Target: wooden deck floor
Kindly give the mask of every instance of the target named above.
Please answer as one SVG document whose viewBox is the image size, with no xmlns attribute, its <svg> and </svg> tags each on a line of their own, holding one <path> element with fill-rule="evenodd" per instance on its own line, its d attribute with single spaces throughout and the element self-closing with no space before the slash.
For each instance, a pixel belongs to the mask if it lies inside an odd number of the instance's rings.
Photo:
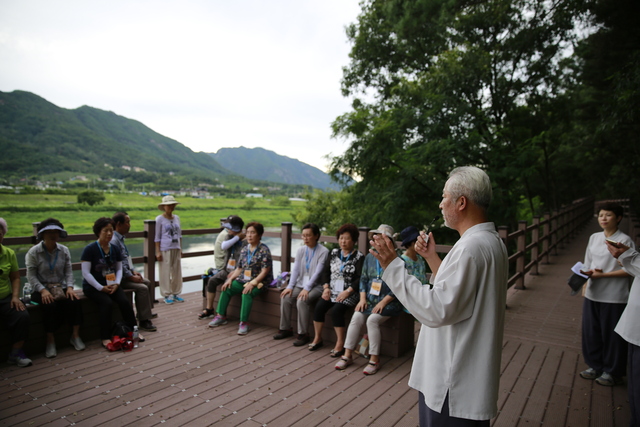
<svg viewBox="0 0 640 427">
<path fill-rule="evenodd" d="M 378 374 L 368 377 L 361 373 L 366 360 L 360 358 L 343 373 L 333 370 L 334 360 L 328 356 L 330 345 L 316 352 L 291 346 L 292 340 L 273 341 L 274 329 L 255 326 L 246 337 L 237 336 L 235 321 L 215 329 L 207 329 L 207 322 L 195 319 L 201 303 L 199 295 L 190 293 L 185 304 L 157 305 L 159 333 L 146 333 L 147 341 L 130 353 L 109 353 L 96 342 L 90 342 L 84 352 L 77 352 L 66 346 L 54 360 L 33 354 L 34 367 L 18 368 L 4 363 L 0 365 L 0 424 L 25 426 L 52 425 L 144 425 L 295 426 L 417 426 L 417 392 L 406 386 L 414 355 L 391 359 L 382 357 L 383 366 Z M 551 264 L 541 267 L 540 275 L 530 278 L 526 291 L 509 291 L 498 414 L 491 424 L 495 426 L 628 426 L 629 412 L 625 386 L 607 388 L 579 378 L 577 373 L 585 367 L 580 354 L 581 297 L 570 297 L 566 283 L 569 267 L 582 258 L 589 234 L 597 230 L 588 229 L 551 259 Z"/>
</svg>

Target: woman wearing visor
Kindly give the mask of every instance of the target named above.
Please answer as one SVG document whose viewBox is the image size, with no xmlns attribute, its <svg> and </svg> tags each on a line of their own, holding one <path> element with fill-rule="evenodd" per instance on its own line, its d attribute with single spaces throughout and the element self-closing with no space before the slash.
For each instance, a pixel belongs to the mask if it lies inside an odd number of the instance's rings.
<svg viewBox="0 0 640 427">
<path fill-rule="evenodd" d="M 82 309 L 80 301 L 74 290 L 74 280 L 72 270 L 70 253 L 67 247 L 58 243 L 59 238 L 68 236 L 61 222 L 54 218 L 48 218 L 40 223 L 37 228 L 37 237 L 40 242 L 31 248 L 26 255 L 25 261 L 27 272 L 27 279 L 33 289 L 31 297 L 32 301 L 42 306 L 44 318 L 44 326 L 46 334 L 46 347 L 45 354 L 48 359 L 57 355 L 54 333 L 65 319 L 72 329 L 70 343 L 78 351 L 85 350 L 85 345 L 78 334 L 82 320 Z"/>
</svg>

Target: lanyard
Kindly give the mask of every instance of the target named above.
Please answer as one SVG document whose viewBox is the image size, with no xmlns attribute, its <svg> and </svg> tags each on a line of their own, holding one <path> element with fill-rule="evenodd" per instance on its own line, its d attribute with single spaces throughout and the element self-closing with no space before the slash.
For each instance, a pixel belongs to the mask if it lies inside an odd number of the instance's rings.
<svg viewBox="0 0 640 427">
<path fill-rule="evenodd" d="M 353 253 L 353 251 L 349 253 L 349 255 L 345 258 L 343 258 L 342 251 L 340 251 L 340 258 L 341 262 L 340 271 L 342 273 L 344 267 L 347 262 L 349 261 L 350 257 Z"/>
<path fill-rule="evenodd" d="M 107 265 L 111 266 L 111 251 L 110 251 L 108 256 L 105 256 L 104 252 L 98 240 L 96 243 L 100 251 L 103 258 L 107 264 Z"/>
<path fill-rule="evenodd" d="M 252 259 L 259 247 L 259 245 L 252 253 L 249 247 L 247 247 L 247 266 L 249 267 L 251 264 Z"/>
<path fill-rule="evenodd" d="M 305 251 L 305 261 L 306 271 L 309 272 L 310 264 L 315 254 L 318 244 L 317 243 L 315 247 L 314 245 L 313 251 L 310 258 L 309 253 L 309 248 L 307 247 Z"/>
<path fill-rule="evenodd" d="M 56 245 L 55 253 L 56 252 L 54 261 L 52 263 L 51 259 L 51 255 L 50 254 L 44 245 L 44 241 L 42 244 L 44 249 L 45 249 L 45 254 L 46 252 L 48 258 L 49 266 L 50 271 L 53 271 L 57 263 L 59 252 L 59 251 Z"/>
<path fill-rule="evenodd" d="M 377 274 L 377 278 L 380 279 L 381 275 L 381 274 L 383 271 L 383 270 L 380 265 L 378 260 L 376 259 Z"/>
</svg>

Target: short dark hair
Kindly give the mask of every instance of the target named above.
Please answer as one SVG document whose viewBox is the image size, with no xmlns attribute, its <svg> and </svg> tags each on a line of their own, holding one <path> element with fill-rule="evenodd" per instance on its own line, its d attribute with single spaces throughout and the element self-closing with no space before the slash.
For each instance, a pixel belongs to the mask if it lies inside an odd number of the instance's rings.
<svg viewBox="0 0 640 427">
<path fill-rule="evenodd" d="M 261 223 L 257 222 L 251 222 L 246 225 L 246 230 L 247 230 L 251 227 L 253 227 L 260 237 L 261 236 L 262 236 L 264 232 L 264 227 Z"/>
<path fill-rule="evenodd" d="M 307 223 L 302 227 L 301 231 L 307 229 L 311 229 L 314 235 L 315 236 L 319 238 L 321 234 L 319 227 L 316 224 L 312 223 Z"/>
<path fill-rule="evenodd" d="M 357 226 L 351 223 L 345 223 L 347 224 L 343 224 L 337 231 L 336 234 L 336 238 L 339 238 L 342 234 L 346 233 L 350 234 L 353 241 L 356 242 L 358 241 L 359 233 Z"/>
<path fill-rule="evenodd" d="M 126 219 L 126 216 L 128 216 L 128 213 L 123 211 L 119 212 L 117 212 L 113 215 L 112 219 L 114 223 L 114 228 L 116 224 L 121 224 L 125 223 Z"/>
<path fill-rule="evenodd" d="M 598 208 L 598 213 L 600 210 L 604 210 L 613 212 L 618 218 L 623 217 L 624 211 L 623 207 L 619 204 L 614 202 L 606 202 L 601 204 L 600 204 Z"/>
<path fill-rule="evenodd" d="M 58 220 L 54 218 L 48 218 L 39 223 L 40 224 L 36 227 L 38 232 L 47 226 L 52 225 L 54 225 L 64 229 L 64 227 L 62 223 Z"/>
<path fill-rule="evenodd" d="M 93 227 L 93 231 L 96 236 L 99 237 L 101 230 L 105 227 L 110 224 L 114 228 L 115 224 L 112 218 L 104 217 L 100 217 L 102 218 L 97 219 L 94 224 Z"/>
</svg>

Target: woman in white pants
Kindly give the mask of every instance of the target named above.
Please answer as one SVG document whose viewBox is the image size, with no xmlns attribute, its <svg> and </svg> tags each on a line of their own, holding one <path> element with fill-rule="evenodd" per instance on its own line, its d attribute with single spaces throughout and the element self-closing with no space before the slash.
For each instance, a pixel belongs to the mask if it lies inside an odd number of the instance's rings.
<svg viewBox="0 0 640 427">
<path fill-rule="evenodd" d="M 369 345 L 370 360 L 362 372 L 366 375 L 375 374 L 379 368 L 379 359 L 381 338 L 380 325 L 393 316 L 399 315 L 403 307 L 393 294 L 385 282 L 381 278 L 383 271 L 379 263 L 372 254 L 367 254 L 363 266 L 360 283 L 360 300 L 356 307 L 347 331 L 345 346 L 345 353 L 334 367 L 338 370 L 343 370 L 353 363 L 353 353 L 359 341 L 362 327 L 366 322 Z M 385 234 L 393 239 L 393 227 L 383 224 L 376 230 L 370 231 L 369 238 L 376 234 Z"/>
</svg>

